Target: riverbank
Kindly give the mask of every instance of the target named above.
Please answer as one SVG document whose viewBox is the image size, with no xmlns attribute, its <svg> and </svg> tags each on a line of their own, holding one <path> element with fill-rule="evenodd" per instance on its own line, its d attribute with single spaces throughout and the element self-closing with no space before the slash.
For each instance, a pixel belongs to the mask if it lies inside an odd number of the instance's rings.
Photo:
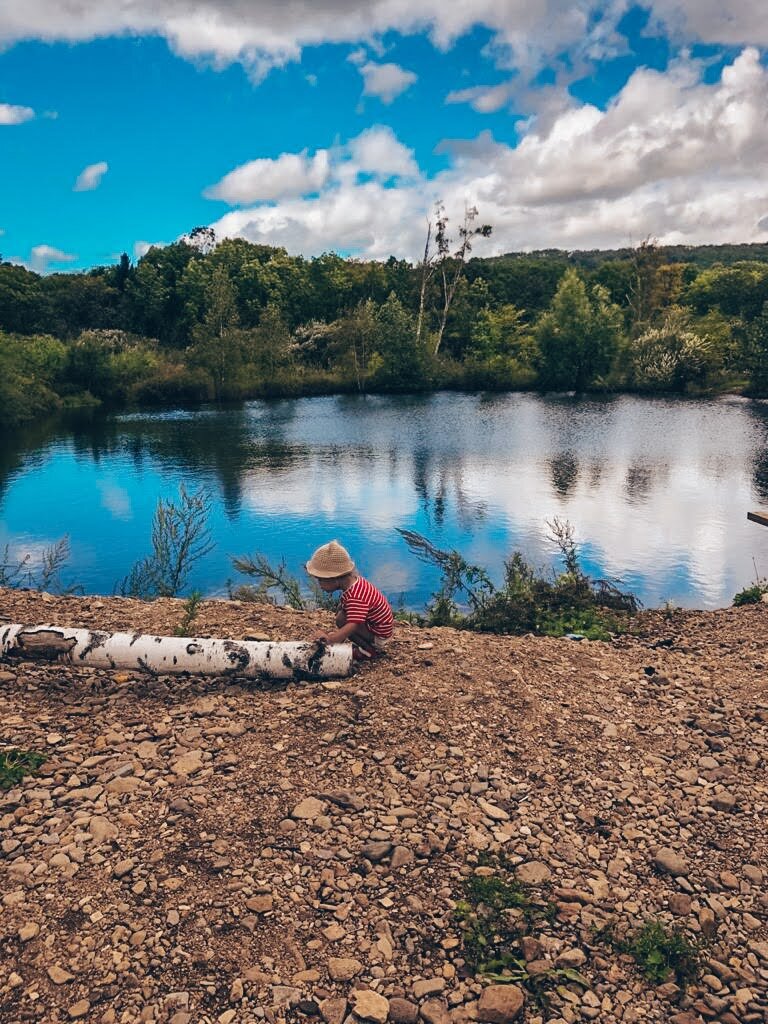
<svg viewBox="0 0 768 1024">
<path fill-rule="evenodd" d="M 46 752 L 39 774 L 1 796 L 3 901 L 0 1020 L 231 1022 L 314 1019 L 340 1024 L 352 1005 L 364 1019 L 438 1022 L 480 1020 L 569 1021 L 759 1024 L 768 1013 L 768 837 L 766 633 L 768 606 L 707 612 L 646 613 L 641 634 L 608 644 L 526 637 L 493 637 L 399 625 L 390 657 L 343 681 L 262 688 L 227 680 L 153 678 L 40 664 L 1 665 L 2 744 Z M 496 870 L 518 875 L 531 906 L 551 903 L 553 911 L 521 928 L 528 978 L 519 985 L 525 1008 L 517 1012 L 516 986 L 503 987 L 504 1003 L 489 1015 L 487 981 L 469 971 L 455 906 L 482 860 Z M 70 598 L 0 590 L 0 619 L 171 633 L 183 616 L 183 601 Z M 686 993 L 672 983 L 655 988 L 598 933 L 607 924 L 631 931 L 651 917 L 684 927 L 692 938 L 706 937 L 704 976 Z M 201 635 L 289 639 L 309 636 L 324 616 L 268 607 L 204 601 L 194 628 Z M 533 978 L 576 967 L 584 983 L 558 978 L 547 1009 L 536 1001 Z"/>
</svg>

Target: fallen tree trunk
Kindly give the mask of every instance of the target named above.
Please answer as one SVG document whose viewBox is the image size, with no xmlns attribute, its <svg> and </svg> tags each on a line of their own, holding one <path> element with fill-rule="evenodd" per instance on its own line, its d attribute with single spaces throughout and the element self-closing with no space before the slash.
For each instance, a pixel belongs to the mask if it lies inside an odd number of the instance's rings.
<svg viewBox="0 0 768 1024">
<path fill-rule="evenodd" d="M 348 676 L 352 665 L 352 646 L 348 644 L 326 646 L 304 642 L 261 642 L 205 638 L 166 637 L 136 633 L 110 633 L 102 631 L 46 625 L 9 624 L 0 627 L 0 657 L 11 658 L 54 660 L 100 668 L 137 670 L 154 675 L 186 673 L 253 677 L 315 679 Z"/>
</svg>

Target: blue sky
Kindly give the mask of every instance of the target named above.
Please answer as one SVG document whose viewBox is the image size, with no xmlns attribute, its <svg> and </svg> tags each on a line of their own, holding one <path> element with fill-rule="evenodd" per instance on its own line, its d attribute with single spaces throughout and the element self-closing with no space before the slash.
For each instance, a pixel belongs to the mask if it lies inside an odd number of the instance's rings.
<svg viewBox="0 0 768 1024">
<path fill-rule="evenodd" d="M 291 6 L 237 0 L 202 0 L 189 12 L 172 0 L 137 0 L 127 11 L 119 0 L 81 1 L 76 15 L 49 0 L 30 0 L 0 18 L 0 253 L 44 272 L 110 263 L 123 249 L 136 259 L 149 245 L 171 242 L 198 224 L 310 255 L 330 249 L 364 257 L 418 257 L 426 216 L 436 198 L 443 198 L 455 220 L 469 202 L 495 227 L 484 253 L 552 246 L 567 248 L 627 245 L 650 236 L 673 243 L 768 240 L 768 70 L 768 19 L 747 0 L 653 0 L 644 9 L 620 0 L 412 0 L 407 4 L 390 0 L 296 0 Z"/>
</svg>

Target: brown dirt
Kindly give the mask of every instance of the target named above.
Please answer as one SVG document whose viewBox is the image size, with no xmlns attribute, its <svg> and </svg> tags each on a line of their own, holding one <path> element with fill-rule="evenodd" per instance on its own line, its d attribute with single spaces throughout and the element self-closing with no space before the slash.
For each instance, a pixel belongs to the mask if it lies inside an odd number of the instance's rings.
<svg viewBox="0 0 768 1024">
<path fill-rule="evenodd" d="M 228 679 L 161 677 L 32 663 L 0 664 L 0 746 L 46 751 L 41 772 L 0 796 L 0 884 L 5 902 L 0 927 L 0 1021 L 258 1021 L 333 1014 L 325 999 L 349 995 L 354 984 L 417 1003 L 426 1021 L 475 1020 L 483 981 L 467 971 L 462 948 L 442 945 L 459 931 L 452 908 L 480 855 L 504 854 L 510 864 L 541 863 L 550 877 L 536 893 L 557 903 L 555 920 L 536 927 L 545 961 L 578 948 L 590 988 L 571 983 L 542 1006 L 527 992 L 524 1021 L 671 1021 L 759 1022 L 768 1019 L 767 832 L 768 685 L 766 681 L 768 606 L 703 613 L 647 613 L 638 620 L 640 634 L 605 644 L 533 637 L 496 637 L 399 625 L 388 657 L 337 683 L 265 686 Z M 709 934 L 707 978 L 687 991 L 658 990 L 594 933 L 608 921 L 632 929 L 651 916 L 686 926 L 692 937 Z M 51 597 L 30 592 L 0 591 L 0 620 L 171 634 L 183 615 L 182 601 Z M 327 623 L 327 615 L 221 601 L 203 602 L 193 630 L 200 636 L 301 639 Z M 356 958 L 361 969 L 350 982 L 328 977 L 331 957 Z M 654 863 L 663 846 L 685 858 L 685 874 L 672 878 Z M 405 852 L 394 861 L 363 856 L 366 844 L 384 841 Z M 188 776 L 172 771 L 180 756 L 199 750 L 201 766 Z M 310 819 L 290 817 L 307 796 L 321 801 Z M 412 988 L 419 979 L 435 979 L 436 994 L 424 1000 Z M 99 845 L 91 832 L 101 818 L 116 830 Z M 73 977 L 57 985 L 46 972 L 55 963 Z M 31 923 L 41 930 L 28 939 L 18 932 Z M 122 861 L 134 862 L 120 878 L 114 870 Z M 328 938 L 332 923 L 344 934 Z"/>
</svg>

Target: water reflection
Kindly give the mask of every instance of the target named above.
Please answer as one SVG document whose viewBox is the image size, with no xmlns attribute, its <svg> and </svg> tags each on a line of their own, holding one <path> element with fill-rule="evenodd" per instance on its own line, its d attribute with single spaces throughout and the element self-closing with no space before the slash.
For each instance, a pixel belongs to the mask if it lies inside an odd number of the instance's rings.
<svg viewBox="0 0 768 1024">
<path fill-rule="evenodd" d="M 147 547 L 152 510 L 159 494 L 173 494 L 182 479 L 189 487 L 207 486 L 216 497 L 213 525 L 218 547 L 200 568 L 196 583 L 208 591 L 222 590 L 231 571 L 227 556 L 256 548 L 298 570 L 313 545 L 336 534 L 350 543 L 369 572 L 378 572 L 395 597 L 403 591 L 411 604 L 422 604 L 435 584 L 434 574 L 411 558 L 393 530 L 398 526 L 418 530 L 500 573 L 503 558 L 518 546 L 537 564 L 550 562 L 554 548 L 545 522 L 557 516 L 573 522 L 588 564 L 595 572 L 625 578 L 650 605 L 667 600 L 705 606 L 724 604 L 753 576 L 752 558 L 768 574 L 768 534 L 745 522 L 748 507 L 768 498 L 768 409 L 765 404 L 730 400 L 704 402 L 624 398 L 596 401 L 514 395 L 443 395 L 425 396 L 359 396 L 250 403 L 232 408 L 134 414 L 60 422 L 15 432 L 0 443 L 0 543 L 39 544 L 69 532 L 79 577 L 89 591 L 108 591 Z"/>
</svg>

